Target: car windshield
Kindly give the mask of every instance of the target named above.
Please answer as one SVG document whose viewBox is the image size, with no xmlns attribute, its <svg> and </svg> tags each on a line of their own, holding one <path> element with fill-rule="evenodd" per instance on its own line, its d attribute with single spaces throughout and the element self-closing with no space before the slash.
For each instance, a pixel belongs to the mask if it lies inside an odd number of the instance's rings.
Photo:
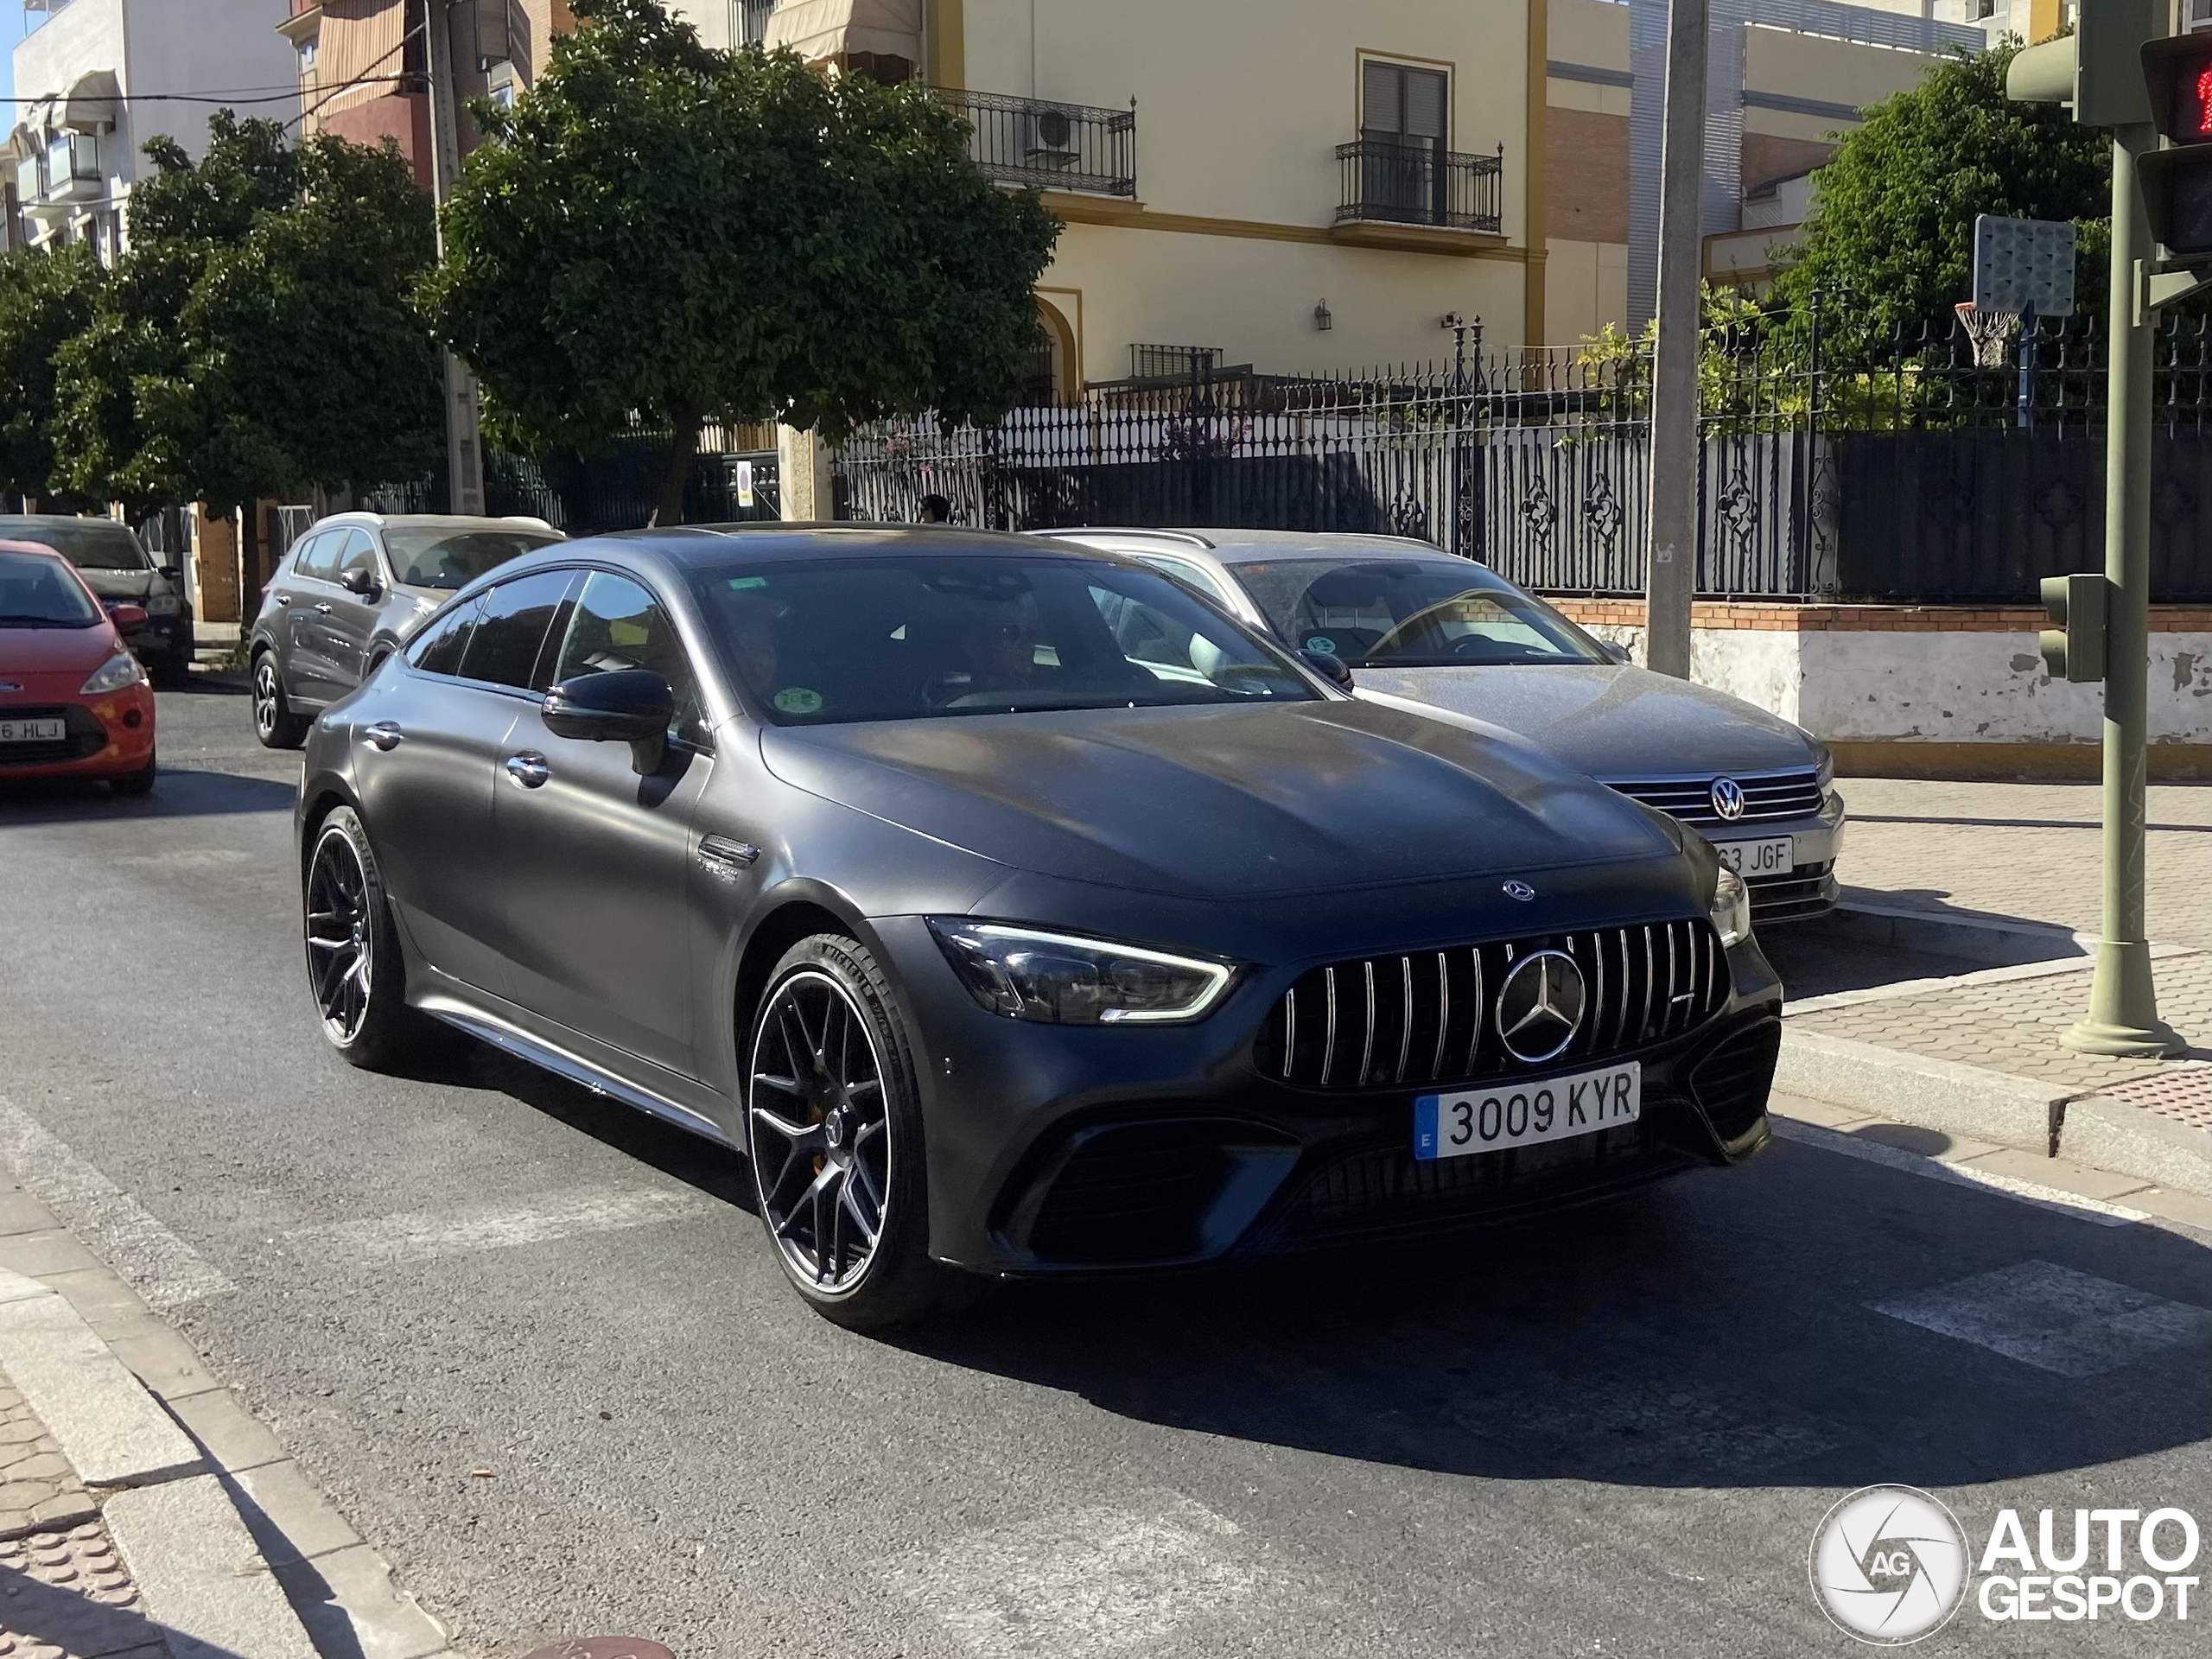
<svg viewBox="0 0 2212 1659">
<path fill-rule="evenodd" d="M 1478 565 L 1447 558 L 1289 557 L 1233 563 L 1229 567 L 1282 637 L 1299 647 L 1332 653 L 1351 665 L 1408 666 L 1607 662 L 1599 644 L 1554 611 Z"/>
<path fill-rule="evenodd" d="M 700 571 L 692 579 L 728 665 L 777 724 L 818 724 L 1046 710 L 1311 700 L 1319 696 L 1309 681 L 1277 652 L 1159 573 L 1108 562 L 946 554 L 727 567 Z"/>
<path fill-rule="evenodd" d="M 397 580 L 401 585 L 454 590 L 477 576 L 524 553 L 561 538 L 556 536 L 525 529 L 470 529 L 389 526 L 384 533 Z"/>
<path fill-rule="evenodd" d="M 109 571 L 144 571 L 152 564 L 130 530 L 115 520 L 92 518 L 0 518 L 0 540 L 26 541 L 54 549 L 81 569 Z"/>
<path fill-rule="evenodd" d="M 87 595 L 80 584 L 48 557 L 0 550 L 0 627 L 86 627 L 99 623 L 104 613 Z"/>
</svg>

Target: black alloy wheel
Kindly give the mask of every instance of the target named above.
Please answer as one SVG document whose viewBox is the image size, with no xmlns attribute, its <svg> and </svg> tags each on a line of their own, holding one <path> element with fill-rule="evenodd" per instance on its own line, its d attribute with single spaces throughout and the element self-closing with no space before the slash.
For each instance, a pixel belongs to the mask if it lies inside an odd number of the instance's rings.
<svg viewBox="0 0 2212 1659">
<path fill-rule="evenodd" d="M 303 884 L 303 934 L 310 991 L 315 1001 L 325 1036 L 347 1061 L 365 1069 L 389 1071 L 442 1046 L 450 1029 L 406 1005 L 404 963 L 378 865 L 361 821 L 352 807 L 339 807 L 326 817 L 316 833 Z"/>
<path fill-rule="evenodd" d="M 964 1279 L 927 1259 L 919 1117 L 904 1027 L 873 955 L 854 939 L 820 934 L 795 946 L 779 964 L 754 1020 L 747 1065 L 746 1136 L 761 1219 L 785 1274 L 810 1305 L 842 1325 L 868 1331 L 912 1321 L 958 1300 Z"/>
<path fill-rule="evenodd" d="M 302 745 L 309 722 L 291 711 L 281 679 L 274 650 L 265 650 L 254 656 L 251 673 L 252 709 L 257 739 L 264 747 L 291 750 Z"/>
</svg>

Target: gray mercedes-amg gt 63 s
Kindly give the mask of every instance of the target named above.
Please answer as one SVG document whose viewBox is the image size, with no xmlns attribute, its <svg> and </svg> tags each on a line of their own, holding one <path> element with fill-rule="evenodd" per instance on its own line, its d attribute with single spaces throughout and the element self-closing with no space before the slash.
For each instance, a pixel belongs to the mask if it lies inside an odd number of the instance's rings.
<svg viewBox="0 0 2212 1659">
<path fill-rule="evenodd" d="M 766 526 L 650 532 L 545 546 L 474 581 L 309 733 L 297 817 L 306 965 L 322 1030 L 350 1061 L 391 1067 L 453 1027 L 746 1154 L 770 1246 L 800 1295 L 839 1323 L 869 1329 L 922 1317 L 984 1278 L 1161 1270 L 1357 1240 L 1415 1236 L 1605 1196 L 1679 1169 L 1740 1161 L 1765 1142 L 1781 990 L 1751 934 L 1745 887 L 1701 838 L 1496 727 L 1345 696 L 1313 664 L 1140 562 L 1053 542 L 954 529 Z"/>
</svg>

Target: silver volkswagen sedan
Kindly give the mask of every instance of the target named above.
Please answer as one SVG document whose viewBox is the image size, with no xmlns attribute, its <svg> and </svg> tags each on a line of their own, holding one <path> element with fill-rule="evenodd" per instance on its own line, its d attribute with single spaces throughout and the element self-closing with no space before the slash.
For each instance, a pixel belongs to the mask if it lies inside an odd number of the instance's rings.
<svg viewBox="0 0 2212 1659">
<path fill-rule="evenodd" d="M 1826 747 L 1798 727 L 1728 694 L 1630 665 L 1621 652 L 1484 567 L 1418 541 L 1373 535 L 1242 530 L 1078 529 L 1045 532 L 1057 538 L 1132 556 L 1182 580 L 1294 649 L 1343 663 L 1360 695 L 1441 709 L 1497 724 L 1535 741 L 1590 776 L 1696 829 L 1750 886 L 1755 924 L 1813 917 L 1833 908 L 1846 813 Z"/>
</svg>

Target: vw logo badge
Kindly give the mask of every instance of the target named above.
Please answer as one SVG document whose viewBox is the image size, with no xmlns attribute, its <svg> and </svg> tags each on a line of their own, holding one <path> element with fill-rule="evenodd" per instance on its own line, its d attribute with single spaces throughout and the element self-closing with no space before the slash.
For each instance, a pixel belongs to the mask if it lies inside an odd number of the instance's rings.
<svg viewBox="0 0 2212 1659">
<path fill-rule="evenodd" d="M 1713 810 L 1721 821 L 1733 823 L 1743 817 L 1746 804 L 1742 786 L 1732 778 L 1722 777 L 1714 779 L 1710 787 L 1710 798 Z"/>
<path fill-rule="evenodd" d="M 1502 889 L 1505 895 L 1516 900 L 1525 902 L 1532 900 L 1536 896 L 1535 889 L 1525 882 L 1516 879 L 1506 881 Z"/>
<path fill-rule="evenodd" d="M 1532 1065 L 1549 1060 L 1563 1052 L 1579 1031 L 1588 999 L 1580 968 L 1564 952 L 1546 948 L 1522 958 L 1507 975 L 1499 990 L 1495 1020 L 1501 1042 L 1515 1058 Z"/>
</svg>

